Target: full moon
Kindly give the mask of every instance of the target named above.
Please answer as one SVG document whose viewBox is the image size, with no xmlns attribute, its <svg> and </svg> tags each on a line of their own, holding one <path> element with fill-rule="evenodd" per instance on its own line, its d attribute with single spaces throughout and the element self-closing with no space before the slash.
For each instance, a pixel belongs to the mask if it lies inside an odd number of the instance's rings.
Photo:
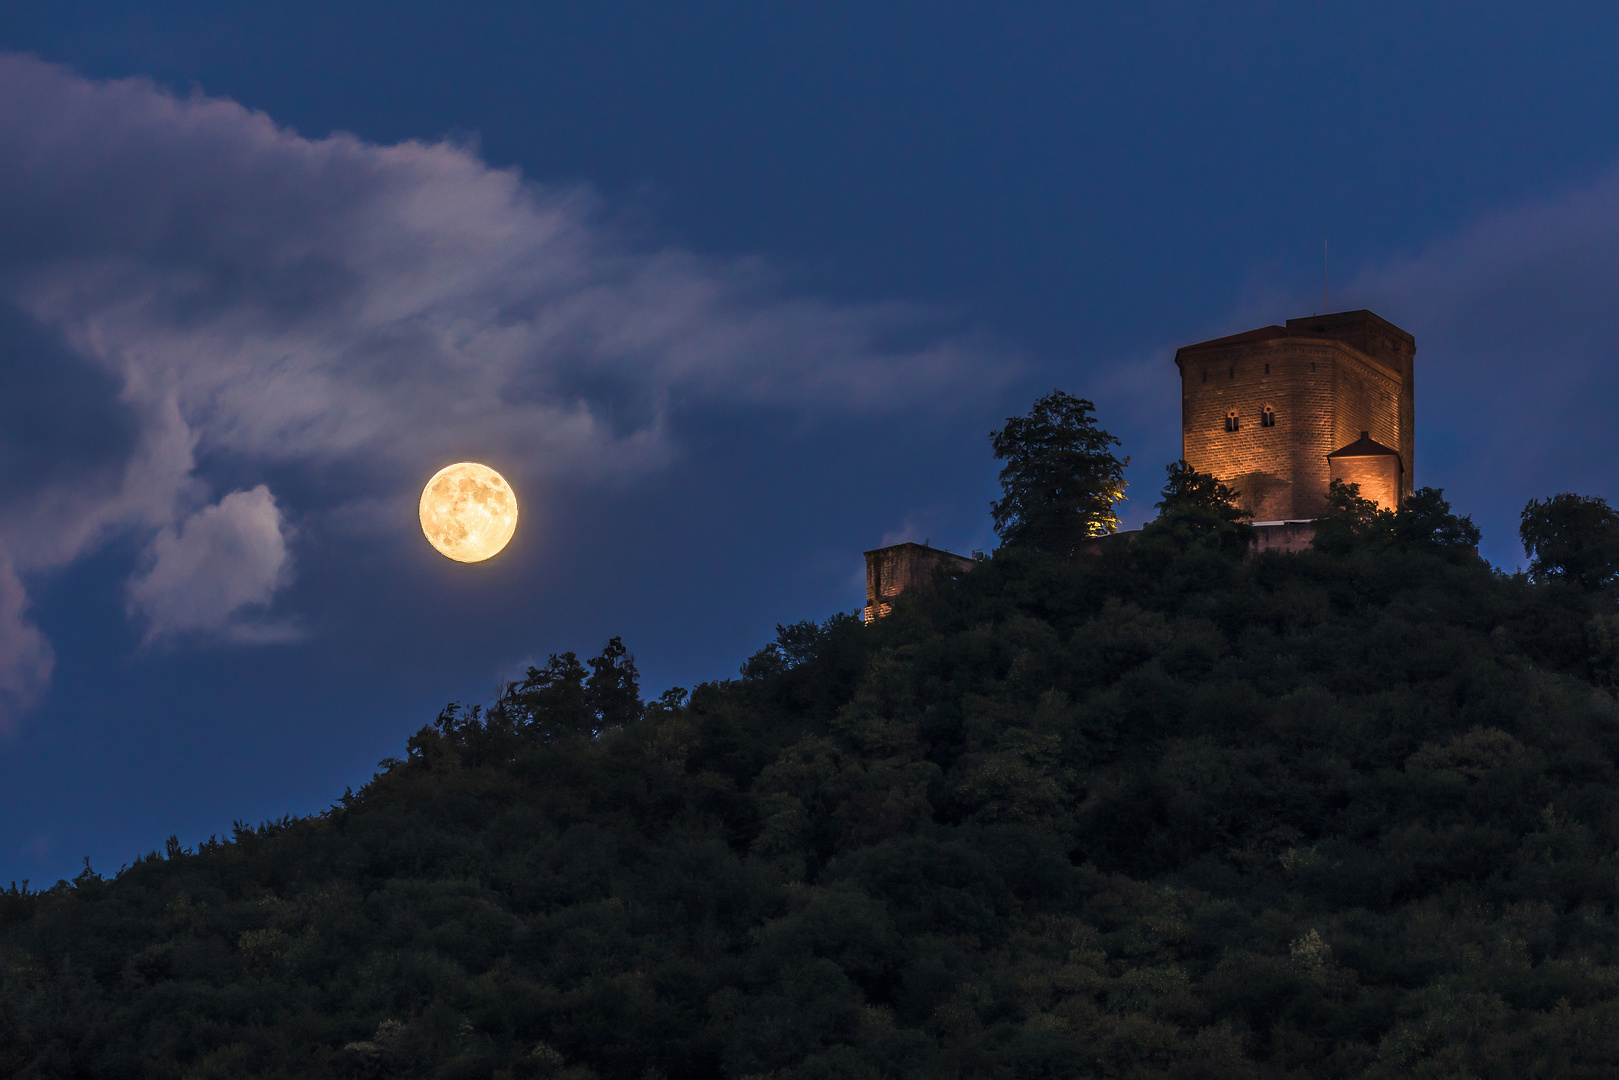
<svg viewBox="0 0 1619 1080">
<path fill-rule="evenodd" d="M 518 515 L 517 501 L 511 487 L 498 472 L 479 463 L 463 462 L 444 467 L 429 480 L 422 493 L 419 510 L 421 527 L 428 541 L 443 555 L 460 562 L 480 562 L 498 554 L 509 542 L 515 531 Z"/>
</svg>

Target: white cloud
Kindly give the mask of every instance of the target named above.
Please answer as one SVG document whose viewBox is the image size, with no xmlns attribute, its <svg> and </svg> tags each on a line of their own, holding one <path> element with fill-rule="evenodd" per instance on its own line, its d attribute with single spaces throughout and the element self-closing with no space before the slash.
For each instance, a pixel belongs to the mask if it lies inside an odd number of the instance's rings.
<svg viewBox="0 0 1619 1080">
<path fill-rule="evenodd" d="M 94 84 L 29 59 L 0 59 L 0 98 L 19 105 L 0 112 L 0 155 L 27 163 L 0 187 L 15 214 L 5 232 L 59 229 L 61 238 L 6 268 L 26 309 L 128 380 L 132 398 L 173 402 L 203 446 L 279 458 L 367 454 L 413 470 L 467 442 L 467 430 L 540 471 L 609 475 L 656 464 L 668 451 L 664 412 L 671 393 L 756 402 L 876 406 L 901 389 L 906 399 L 956 386 L 978 366 L 974 350 L 926 333 L 921 312 L 895 305 L 839 307 L 811 299 L 776 297 L 769 269 L 753 261 L 721 263 L 678 251 L 632 252 L 596 223 L 590 192 L 528 183 L 514 170 L 491 169 L 463 146 L 412 142 L 380 147 L 344 134 L 308 141 L 227 100 L 170 97 L 142 80 Z M 591 398 L 604 393 L 637 400 L 627 435 L 609 432 Z M 888 344 L 907 337 L 922 341 L 912 349 Z"/>
<path fill-rule="evenodd" d="M 291 570 L 282 515 L 267 487 L 260 485 L 250 490 L 235 492 L 195 513 L 177 526 L 163 528 L 151 542 L 146 568 L 129 582 L 129 609 L 147 622 L 146 640 L 150 643 L 198 633 L 238 641 L 286 640 L 293 632 L 289 626 L 267 623 L 252 616 L 271 602 L 279 586 L 289 577 Z"/>
<path fill-rule="evenodd" d="M 40 630 L 27 619 L 28 598 L 12 567 L 0 564 L 0 730 L 9 730 L 20 713 L 33 705 L 46 688 L 54 665 L 54 652 Z"/>
<path fill-rule="evenodd" d="M 138 436 L 114 483 L 41 485 L 0 506 L 0 555 L 28 574 L 60 568 L 124 530 L 156 534 L 150 565 L 130 584 L 130 605 L 157 638 L 181 634 L 252 636 L 236 612 L 269 601 L 287 578 L 284 537 L 271 544 L 269 490 L 248 508 L 240 492 L 182 522 L 183 510 L 209 500 L 208 460 L 322 473 L 323 485 L 299 515 L 312 523 L 407 518 L 417 484 L 448 460 L 486 459 L 528 489 L 558 475 L 586 482 L 656 469 L 674 452 L 670 410 L 687 401 L 841 410 L 923 405 L 1011 371 L 980 345 L 941 334 L 929 313 L 899 305 L 840 305 L 782 294 L 770 269 L 758 260 L 715 261 L 677 250 L 640 251 L 600 223 L 596 198 L 585 188 L 547 186 L 484 163 L 468 147 L 442 142 L 379 146 L 345 134 L 308 140 L 227 99 L 173 96 L 142 78 L 99 83 L 25 56 L 0 59 L 0 297 L 117 381 L 120 407 L 137 419 Z M 0 671 L 31 663 L 42 680 L 49 666 L 26 634 L 0 638 Z"/>
</svg>

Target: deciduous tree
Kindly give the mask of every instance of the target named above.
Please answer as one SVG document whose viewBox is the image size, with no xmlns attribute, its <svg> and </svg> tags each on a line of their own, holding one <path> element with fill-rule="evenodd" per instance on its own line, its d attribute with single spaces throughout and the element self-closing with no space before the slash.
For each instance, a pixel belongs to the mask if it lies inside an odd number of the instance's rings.
<svg viewBox="0 0 1619 1080">
<path fill-rule="evenodd" d="M 1211 474 L 1198 471 L 1183 460 L 1167 465 L 1167 477 L 1160 501 L 1154 505 L 1160 516 L 1148 526 L 1151 532 L 1171 536 L 1180 541 L 1213 540 L 1220 545 L 1234 547 L 1244 542 L 1249 531 L 1244 522 L 1253 516 L 1239 505 L 1240 493 Z"/>
<path fill-rule="evenodd" d="M 1071 555 L 1079 541 L 1115 531 L 1119 523 L 1113 507 L 1125 497 L 1123 472 L 1130 459 L 1120 459 L 1111 451 L 1120 441 L 1097 425 L 1093 403 L 1056 389 L 1036 401 L 1027 416 L 1009 418 L 1003 428 L 990 433 L 995 459 L 1006 462 L 1000 476 L 1003 497 L 991 505 L 994 526 L 1004 545 L 1064 556 Z"/>
<path fill-rule="evenodd" d="M 1590 592 L 1619 580 L 1619 514 L 1603 499 L 1564 492 L 1543 500 L 1531 499 L 1521 513 L 1520 537 L 1530 561 L 1529 572 L 1537 580 L 1564 580 Z"/>
</svg>

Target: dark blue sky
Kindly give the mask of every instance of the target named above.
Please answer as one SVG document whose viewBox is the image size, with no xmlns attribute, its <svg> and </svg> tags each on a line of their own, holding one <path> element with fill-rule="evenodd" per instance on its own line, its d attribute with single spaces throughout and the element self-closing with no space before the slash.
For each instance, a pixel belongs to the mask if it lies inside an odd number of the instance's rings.
<svg viewBox="0 0 1619 1080">
<path fill-rule="evenodd" d="M 909 537 L 963 550 L 991 546 L 989 429 L 1054 385 L 1092 398 L 1134 461 L 1127 525 L 1148 516 L 1165 464 L 1178 454 L 1175 346 L 1321 310 L 1321 236 L 1329 236 L 1334 309 L 1369 306 L 1418 338 L 1417 483 L 1441 486 L 1484 527 L 1486 556 L 1516 566 L 1515 516 L 1527 498 L 1567 489 L 1615 497 L 1619 244 L 1619 15 L 1610 6 L 1318 5 L 833 4 L 58 4 L 1 10 L 0 191 L 0 880 L 70 876 L 84 854 L 107 871 L 176 832 L 187 844 L 242 819 L 312 812 L 360 781 L 449 699 L 482 700 L 527 662 L 624 635 L 651 690 L 731 675 L 777 624 L 858 606 L 862 549 Z M 410 518 L 415 491 L 440 464 L 468 456 L 499 466 L 524 497 L 524 522 L 509 552 L 479 567 L 453 566 L 429 551 Z"/>
</svg>

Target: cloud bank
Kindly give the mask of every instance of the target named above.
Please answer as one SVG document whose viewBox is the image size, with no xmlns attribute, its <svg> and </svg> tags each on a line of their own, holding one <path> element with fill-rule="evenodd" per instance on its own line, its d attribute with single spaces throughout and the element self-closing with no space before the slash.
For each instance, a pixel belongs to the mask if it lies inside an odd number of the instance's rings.
<svg viewBox="0 0 1619 1080">
<path fill-rule="evenodd" d="M 1376 309 L 1413 332 L 1419 342 L 1417 483 L 1444 486 L 1459 509 L 1475 513 L 1485 531 L 1485 553 L 1503 564 L 1522 561 L 1516 538 L 1517 516 L 1527 499 L 1565 490 L 1619 498 L 1619 424 L 1614 419 L 1619 396 L 1619 170 L 1581 189 L 1489 215 L 1422 252 L 1367 271 L 1346 290 L 1353 305 Z"/>
<path fill-rule="evenodd" d="M 344 134 L 309 140 L 227 99 L 173 96 L 146 80 L 94 81 L 26 56 L 0 56 L 0 375 L 15 392 L 65 416 L 108 416 L 73 456 L 64 436 L 49 458 L 67 463 L 0 484 L 0 704 L 14 717 L 49 681 L 51 648 L 29 620 L 26 581 L 71 563 L 115 535 L 140 534 L 149 545 L 128 584 L 128 606 L 152 643 L 196 636 L 258 641 L 287 633 L 268 613 L 292 573 L 285 498 L 254 478 L 277 467 L 319 475 L 299 513 L 407 521 L 417 485 L 447 460 L 486 459 L 530 489 L 557 475 L 592 481 L 655 469 L 675 451 L 669 416 L 684 402 L 851 410 L 950 393 L 988 373 L 981 348 L 940 333 L 927 313 L 899 305 L 842 306 L 787 294 L 761 261 L 715 261 L 677 250 L 639 250 L 602 223 L 597 199 L 586 189 L 549 187 L 486 164 L 464 145 L 418 142 L 381 146 Z M 65 406 L 47 391 L 58 384 L 76 387 Z"/>
</svg>

